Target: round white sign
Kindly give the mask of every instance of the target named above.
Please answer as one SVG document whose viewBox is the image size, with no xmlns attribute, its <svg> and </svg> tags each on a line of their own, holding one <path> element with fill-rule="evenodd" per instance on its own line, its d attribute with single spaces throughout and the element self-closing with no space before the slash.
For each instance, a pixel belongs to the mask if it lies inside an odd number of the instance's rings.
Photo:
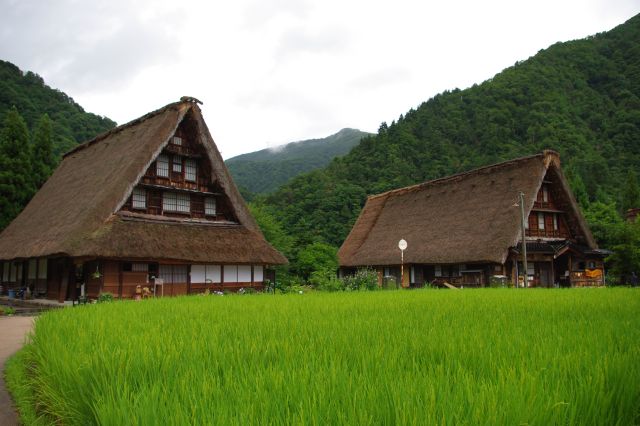
<svg viewBox="0 0 640 426">
<path fill-rule="evenodd" d="M 407 248 L 407 244 L 406 240 L 402 239 L 401 239 L 398 244 L 399 249 L 403 251 Z"/>
</svg>

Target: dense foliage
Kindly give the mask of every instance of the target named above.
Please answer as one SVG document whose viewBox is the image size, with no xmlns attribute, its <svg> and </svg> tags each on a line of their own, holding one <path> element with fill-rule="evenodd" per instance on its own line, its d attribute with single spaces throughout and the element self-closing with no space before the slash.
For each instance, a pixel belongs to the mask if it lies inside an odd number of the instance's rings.
<svg viewBox="0 0 640 426">
<path fill-rule="evenodd" d="M 614 229 L 625 207 L 638 206 L 637 177 L 640 167 L 640 15 L 611 31 L 584 39 L 554 45 L 527 60 L 517 63 L 484 83 L 466 89 L 443 92 L 389 124 L 382 123 L 376 136 L 367 137 L 347 155 L 333 160 L 327 168 L 298 176 L 274 193 L 256 201 L 281 222 L 281 227 L 295 239 L 298 248 L 319 240 L 338 247 L 348 234 L 368 195 L 464 171 L 485 165 L 536 153 L 548 148 L 559 151 L 566 174 L 592 226 L 603 231 L 599 235 L 601 246 L 611 248 L 621 244 Z M 604 204 L 613 215 L 600 215 L 588 211 L 601 209 Z"/>
<path fill-rule="evenodd" d="M 225 161 L 236 183 L 250 194 L 272 192 L 291 179 L 299 174 L 326 166 L 333 158 L 344 155 L 350 151 L 367 133 L 352 129 L 342 129 L 337 133 L 325 138 L 294 142 L 274 148 L 266 149 L 234 157 Z"/>
<path fill-rule="evenodd" d="M 0 61 L 0 152 L 0 231 L 6 227 L 25 206 L 54 170 L 61 154 L 76 145 L 114 127 L 115 123 L 107 118 L 84 112 L 82 108 L 66 95 L 45 85 L 41 77 L 31 72 L 24 73 L 9 62 Z"/>
<path fill-rule="evenodd" d="M 43 115 L 47 114 L 51 121 L 53 140 L 53 152 L 56 157 L 72 148 L 79 143 L 86 141 L 105 131 L 115 127 L 116 123 L 108 118 L 85 112 L 74 100 L 59 90 L 53 89 L 46 85 L 40 76 L 30 71 L 24 72 L 10 62 L 0 61 L 0 120 L 2 120 L 11 107 L 15 107 L 25 120 L 29 129 L 35 129 L 36 125 Z"/>
<path fill-rule="evenodd" d="M 602 425 L 625 425 L 638 423 L 640 367 L 640 300 L 635 289 L 556 290 L 527 292 L 497 289 L 452 291 L 435 290 L 317 293 L 300 295 L 202 296 L 100 304 L 50 312 L 38 318 L 31 341 L 7 366 L 7 383 L 17 401 L 24 424 L 107 425 L 146 424 L 339 424 Z"/>
</svg>

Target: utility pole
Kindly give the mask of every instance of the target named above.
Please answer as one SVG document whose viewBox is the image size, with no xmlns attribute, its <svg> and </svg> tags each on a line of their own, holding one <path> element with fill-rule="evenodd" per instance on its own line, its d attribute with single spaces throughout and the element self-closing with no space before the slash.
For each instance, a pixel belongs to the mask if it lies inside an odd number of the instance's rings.
<svg viewBox="0 0 640 426">
<path fill-rule="evenodd" d="M 527 259 L 526 236 L 525 218 L 524 203 L 524 193 L 520 190 L 519 196 L 520 200 L 521 220 L 521 226 L 522 240 L 521 244 L 522 246 L 524 277 L 524 287 L 527 288 L 528 286 L 528 264 Z"/>
</svg>

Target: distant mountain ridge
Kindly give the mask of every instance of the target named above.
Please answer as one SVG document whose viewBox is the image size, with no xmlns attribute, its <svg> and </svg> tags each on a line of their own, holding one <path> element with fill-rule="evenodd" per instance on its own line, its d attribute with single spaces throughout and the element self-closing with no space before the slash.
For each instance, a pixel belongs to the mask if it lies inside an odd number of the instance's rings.
<svg viewBox="0 0 640 426">
<path fill-rule="evenodd" d="M 237 156 L 225 161 L 237 185 L 253 193 L 267 193 L 272 192 L 299 174 L 326 166 L 332 159 L 346 154 L 359 143 L 361 139 L 370 134 L 356 129 L 346 128 L 334 134 L 325 138 L 293 142 L 273 148 L 269 148 Z"/>
<path fill-rule="evenodd" d="M 59 90 L 49 87 L 39 75 L 30 71 L 23 72 L 15 65 L 7 61 L 0 60 L 0 123 L 4 120 L 5 114 L 11 107 L 15 106 L 19 113 L 25 120 L 31 131 L 36 123 L 46 112 L 52 121 L 53 127 L 53 152 L 58 157 L 78 144 L 88 140 L 116 126 L 115 122 L 108 118 L 87 112 L 69 96 Z"/>
</svg>

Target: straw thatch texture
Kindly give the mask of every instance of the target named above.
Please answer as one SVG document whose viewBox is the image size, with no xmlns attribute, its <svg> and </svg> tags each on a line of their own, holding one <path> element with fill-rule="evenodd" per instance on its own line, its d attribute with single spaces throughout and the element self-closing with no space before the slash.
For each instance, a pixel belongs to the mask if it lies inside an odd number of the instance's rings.
<svg viewBox="0 0 640 426">
<path fill-rule="evenodd" d="M 204 122 L 199 108 L 194 102 L 184 101 L 171 104 L 131 122 L 116 128 L 76 148 L 65 155 L 60 165 L 23 211 L 0 235 L 0 259 L 26 258 L 56 255 L 105 257 L 109 256 L 134 257 L 138 249 L 150 257 L 163 258 L 190 259 L 189 252 L 197 253 L 199 261 L 218 261 L 220 253 L 207 253 L 208 259 L 203 259 L 202 251 L 214 249 L 243 254 L 236 262 L 250 262 L 268 258 L 274 264 L 285 263 L 286 259 L 266 242 L 233 183 Z M 200 138 L 210 157 L 213 180 L 217 181 L 229 197 L 239 223 L 237 229 L 225 227 L 212 231 L 209 225 L 201 238 L 194 236 L 196 227 L 175 225 L 170 228 L 171 237 L 178 243 L 172 248 L 155 241 L 161 237 L 152 233 L 167 230 L 166 225 L 151 226 L 143 222 L 133 222 L 121 225 L 115 214 L 129 196 L 133 187 L 169 140 L 181 122 L 188 115 L 197 122 Z M 218 239 L 220 244 L 196 244 L 205 236 Z M 147 245 L 169 252 L 151 252 L 143 247 Z M 238 247 L 226 249 L 221 247 L 222 241 Z M 195 241 L 190 247 L 188 241 Z"/>
<path fill-rule="evenodd" d="M 508 255 L 508 249 L 516 244 L 521 235 L 520 207 L 514 205 L 521 190 L 525 195 L 525 213 L 530 211 L 547 170 L 550 166 L 559 170 L 559 159 L 556 153 L 547 150 L 543 153 L 477 169 L 472 171 L 369 197 L 366 204 L 357 221 L 338 253 L 340 266 L 391 265 L 400 263 L 400 251 L 397 243 L 402 237 L 409 243 L 403 257 L 406 263 L 426 264 L 483 263 L 503 263 Z M 573 198 L 569 193 L 568 198 L 578 215 L 577 224 L 586 227 Z M 589 243 L 595 245 L 589 231 L 585 230 Z"/>
<path fill-rule="evenodd" d="M 84 256 L 135 259 L 147 259 L 218 263 L 275 264 L 283 263 L 286 259 L 262 238 L 245 227 L 237 225 L 218 225 L 188 224 L 176 222 L 144 221 L 133 220 L 117 215 L 106 225 L 82 241 Z"/>
</svg>

